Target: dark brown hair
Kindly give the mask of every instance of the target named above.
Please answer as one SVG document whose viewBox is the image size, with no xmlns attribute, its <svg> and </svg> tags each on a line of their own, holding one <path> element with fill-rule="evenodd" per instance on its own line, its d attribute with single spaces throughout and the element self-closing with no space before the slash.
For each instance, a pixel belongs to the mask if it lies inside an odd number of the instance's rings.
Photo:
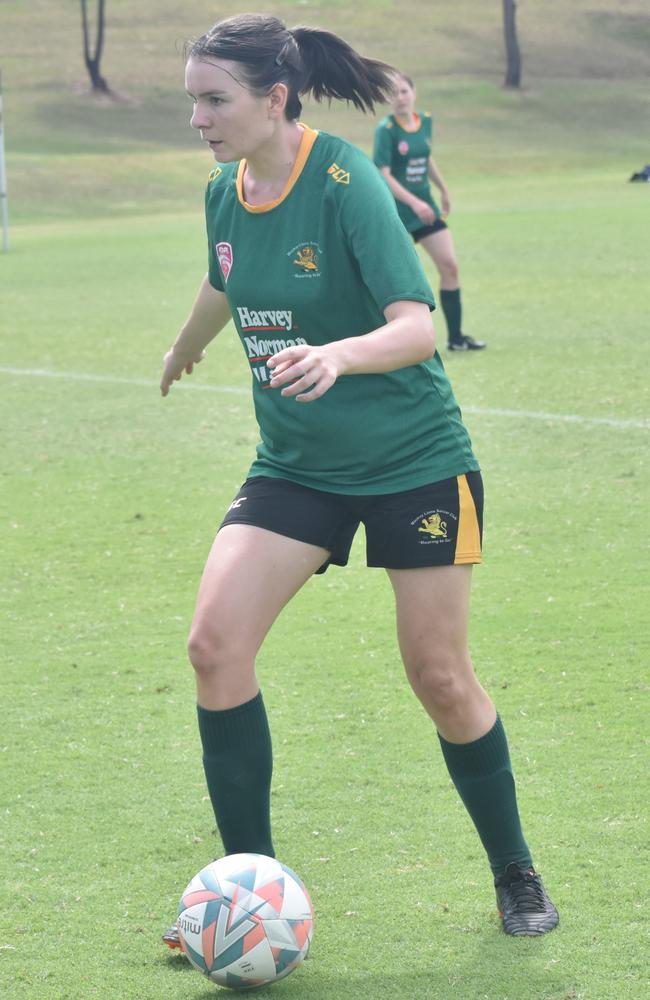
<svg viewBox="0 0 650 1000">
<path fill-rule="evenodd" d="M 218 22 L 206 33 L 186 46 L 186 57 L 209 61 L 211 57 L 234 61 L 241 67 L 242 81 L 254 94 L 265 95 L 279 82 L 286 84 L 289 92 L 286 110 L 287 119 L 299 118 L 302 108 L 299 96 L 311 93 L 318 102 L 324 98 L 346 100 L 362 111 L 373 111 L 375 102 L 390 100 L 394 68 L 385 63 L 362 57 L 340 37 L 328 31 L 306 27 L 287 28 L 280 20 L 272 16 L 256 14 L 240 14 Z"/>
</svg>

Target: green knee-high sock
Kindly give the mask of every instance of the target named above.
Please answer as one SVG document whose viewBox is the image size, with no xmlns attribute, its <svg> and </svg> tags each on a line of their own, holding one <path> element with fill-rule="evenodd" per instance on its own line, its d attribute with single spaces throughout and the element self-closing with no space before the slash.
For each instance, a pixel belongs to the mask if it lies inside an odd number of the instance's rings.
<svg viewBox="0 0 650 1000">
<path fill-rule="evenodd" d="M 516 798 L 515 785 L 510 760 L 506 735 L 498 715 L 494 727 L 480 739 L 467 744 L 450 744 L 438 734 L 447 768 L 457 790 L 475 825 L 487 854 L 494 875 L 502 873 L 506 866 L 513 861 L 526 867 L 532 867 L 532 859 L 522 832 Z"/>
<path fill-rule="evenodd" d="M 449 341 L 459 341 L 462 335 L 462 314 L 461 295 L 460 288 L 453 290 L 440 289 L 440 302 L 446 321 Z"/>
<path fill-rule="evenodd" d="M 255 698 L 237 707 L 221 711 L 211 711 L 197 705 L 199 728 L 203 749 L 203 762 L 210 797 L 226 854 L 251 852 L 274 856 L 270 823 L 270 791 L 272 771 L 272 751 L 270 731 L 261 692 Z"/>
</svg>

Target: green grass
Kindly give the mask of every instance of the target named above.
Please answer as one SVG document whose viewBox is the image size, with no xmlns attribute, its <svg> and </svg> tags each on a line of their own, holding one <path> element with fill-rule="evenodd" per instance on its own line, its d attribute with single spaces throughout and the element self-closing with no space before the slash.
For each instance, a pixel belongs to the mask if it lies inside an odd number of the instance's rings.
<svg viewBox="0 0 650 1000">
<path fill-rule="evenodd" d="M 349 567 L 311 581 L 281 617 L 258 662 L 275 743 L 274 821 L 277 853 L 306 879 L 318 913 L 312 960 L 267 996 L 321 1000 L 638 1000 L 648 994 L 647 680 L 650 591 L 647 538 L 648 455 L 647 190 L 625 179 L 648 158 L 639 137 L 648 97 L 633 71 L 645 58 L 625 17 L 607 21 L 609 5 L 593 0 L 573 6 L 562 25 L 520 4 L 529 47 L 530 85 L 520 96 L 499 90 L 499 68 L 487 73 L 499 20 L 486 4 L 457 4 L 466 21 L 455 31 L 444 4 L 433 10 L 445 57 L 440 75 L 420 87 L 435 102 L 441 165 L 449 176 L 469 331 L 490 340 L 484 355 L 444 357 L 484 469 L 487 492 L 486 561 L 475 573 L 471 642 L 478 673 L 495 698 L 509 731 L 525 831 L 561 915 L 561 927 L 546 939 L 515 941 L 501 935 L 483 853 L 448 779 L 431 726 L 403 681 L 395 642 L 390 591 L 382 572 L 366 570 L 359 539 Z M 129 105 L 91 106 L 75 84 L 81 73 L 62 57 L 79 11 L 72 0 L 55 15 L 46 2 L 0 4 L 10 58 L 3 59 L 13 225 L 11 253 L 0 257 L 2 455 L 0 493 L 3 730 L 0 739 L 0 993 L 20 1000 L 207 1000 L 216 990 L 158 944 L 187 879 L 218 851 L 200 763 L 192 678 L 183 647 L 199 576 L 218 520 L 245 475 L 256 440 L 245 367 L 233 334 L 225 330 L 194 377 L 162 401 L 156 388 L 161 358 L 186 313 L 205 262 L 201 191 L 209 164 L 182 130 L 172 42 L 205 25 L 204 8 L 163 2 L 150 30 L 146 6 L 112 2 L 106 73 L 129 93 Z M 387 56 L 407 43 L 391 37 L 392 4 L 362 4 L 347 30 Z M 368 143 L 373 122 L 344 111 L 320 109 L 308 119 Z M 289 18 L 343 29 L 350 5 L 284 5 Z M 557 79 L 558 36 L 577 76 Z M 614 52 L 629 55 L 618 80 L 608 78 Z M 426 66 L 427 45 L 411 42 L 416 69 Z M 588 71 L 602 54 L 602 77 Z M 607 53 L 591 43 L 608 36 Z"/>
</svg>

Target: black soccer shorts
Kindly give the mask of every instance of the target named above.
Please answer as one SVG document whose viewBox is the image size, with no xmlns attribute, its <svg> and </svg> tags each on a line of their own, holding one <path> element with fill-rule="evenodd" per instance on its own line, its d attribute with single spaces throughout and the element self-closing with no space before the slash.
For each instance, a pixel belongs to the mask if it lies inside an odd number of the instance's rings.
<svg viewBox="0 0 650 1000">
<path fill-rule="evenodd" d="M 458 476 L 407 491 L 380 495 L 344 495 L 312 489 L 285 479 L 258 476 L 247 480 L 233 501 L 221 525 L 249 524 L 326 549 L 331 554 L 317 572 L 323 573 L 330 564 L 347 565 L 352 542 L 360 523 L 365 526 L 367 566 L 391 569 L 406 569 L 443 565 L 481 563 L 483 504 L 483 486 L 480 472 L 468 472 Z"/>
</svg>

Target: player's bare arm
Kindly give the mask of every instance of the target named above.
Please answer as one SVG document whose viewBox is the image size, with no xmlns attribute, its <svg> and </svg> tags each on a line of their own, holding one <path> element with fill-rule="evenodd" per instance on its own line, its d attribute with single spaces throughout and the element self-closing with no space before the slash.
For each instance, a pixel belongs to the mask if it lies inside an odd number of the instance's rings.
<svg viewBox="0 0 650 1000">
<path fill-rule="evenodd" d="M 433 184 L 437 187 L 440 192 L 441 198 L 441 206 L 445 217 L 450 213 L 451 209 L 449 194 L 448 189 L 442 176 L 433 158 L 429 156 L 428 165 L 428 175 Z"/>
<path fill-rule="evenodd" d="M 383 166 L 378 168 L 384 177 L 394 197 L 398 200 L 409 206 L 418 217 L 424 225 L 431 225 L 435 222 L 436 216 L 434 209 L 425 201 L 417 197 L 406 189 L 394 176 L 389 167 Z"/>
<path fill-rule="evenodd" d="M 232 317 L 226 295 L 211 286 L 207 274 L 201 284 L 191 311 L 174 344 L 164 357 L 164 367 L 160 385 L 162 397 L 167 395 L 173 381 L 178 381 L 184 374 L 191 374 L 195 364 L 200 362 L 205 355 L 205 348 Z"/>
</svg>

